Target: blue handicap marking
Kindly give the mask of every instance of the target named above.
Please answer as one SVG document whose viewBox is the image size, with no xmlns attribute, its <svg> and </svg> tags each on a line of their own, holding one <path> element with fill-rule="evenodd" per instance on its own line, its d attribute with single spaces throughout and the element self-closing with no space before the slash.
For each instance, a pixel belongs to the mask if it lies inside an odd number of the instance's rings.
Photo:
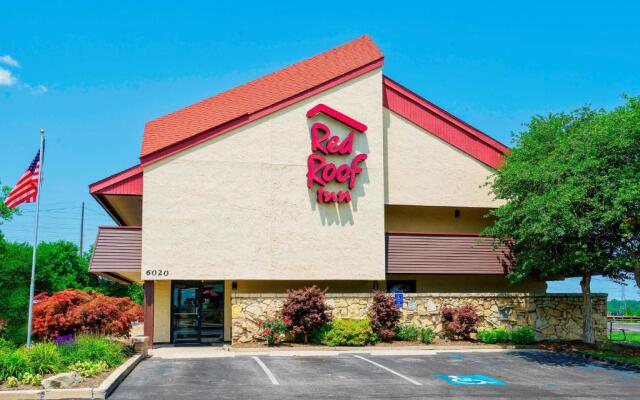
<svg viewBox="0 0 640 400">
<path fill-rule="evenodd" d="M 479 374 L 453 375 L 437 374 L 434 376 L 445 381 L 452 385 L 507 385 L 503 381 L 496 379 L 486 375 Z"/>
<path fill-rule="evenodd" d="M 464 357 L 462 355 L 457 353 L 452 353 L 454 354 L 450 354 L 451 359 L 452 358 L 456 358 L 460 359 Z"/>
</svg>

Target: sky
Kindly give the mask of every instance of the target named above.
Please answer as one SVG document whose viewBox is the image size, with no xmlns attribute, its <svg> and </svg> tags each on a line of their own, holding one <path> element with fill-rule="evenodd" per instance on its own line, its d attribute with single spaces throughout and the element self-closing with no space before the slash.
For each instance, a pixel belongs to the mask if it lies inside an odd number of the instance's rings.
<svg viewBox="0 0 640 400">
<path fill-rule="evenodd" d="M 42 198 L 41 239 L 79 241 L 81 202 L 85 202 L 85 248 L 95 240 L 97 226 L 114 224 L 87 192 L 89 184 L 137 163 L 144 123 L 152 119 L 368 33 L 386 55 L 383 73 L 504 143 L 511 144 L 511 133 L 520 131 L 532 115 L 571 110 L 586 104 L 609 109 L 622 103 L 622 94 L 640 95 L 640 2 L 616 1 L 455 2 L 333 2 L 147 2 L 25 1 L 4 3 L 0 15 L 0 182 L 12 186 L 36 154 L 40 127 L 47 130 L 47 154 Z M 32 240 L 34 205 L 26 205 L 23 214 L 0 228 L 9 240 L 28 241 Z M 608 292 L 611 298 L 621 298 L 621 286 L 596 277 L 592 290 Z M 550 283 L 550 292 L 580 291 L 576 280 Z M 625 290 L 627 299 L 640 298 L 638 288 L 631 284 Z"/>
</svg>

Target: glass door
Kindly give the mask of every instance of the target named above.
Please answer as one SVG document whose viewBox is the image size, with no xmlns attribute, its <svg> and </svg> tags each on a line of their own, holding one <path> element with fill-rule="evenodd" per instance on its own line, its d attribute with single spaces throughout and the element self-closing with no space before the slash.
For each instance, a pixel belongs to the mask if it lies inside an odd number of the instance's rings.
<svg viewBox="0 0 640 400">
<path fill-rule="evenodd" d="M 222 342 L 224 339 L 224 282 L 204 282 L 201 289 L 200 304 L 200 317 L 201 321 L 200 326 L 200 337 L 201 343 L 207 343 Z"/>
<path fill-rule="evenodd" d="M 198 295 L 200 284 L 199 282 L 173 282 L 172 304 L 173 312 L 172 338 L 174 344 L 200 343 L 200 319 Z"/>
<path fill-rule="evenodd" d="M 224 282 L 192 281 L 173 281 L 172 286 L 172 342 L 177 345 L 182 344 L 192 344 L 222 342 L 224 338 Z"/>
</svg>

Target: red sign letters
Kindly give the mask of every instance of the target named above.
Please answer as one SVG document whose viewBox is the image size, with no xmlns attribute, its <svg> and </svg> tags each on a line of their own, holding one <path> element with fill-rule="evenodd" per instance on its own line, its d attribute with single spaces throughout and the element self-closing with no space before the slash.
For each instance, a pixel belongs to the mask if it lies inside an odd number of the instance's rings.
<svg viewBox="0 0 640 400">
<path fill-rule="evenodd" d="M 341 140 L 338 136 L 332 135 L 329 127 L 323 123 L 317 122 L 311 126 L 311 145 L 312 153 L 308 156 L 307 167 L 307 185 L 310 189 L 315 184 L 320 186 L 317 190 L 317 202 L 322 203 L 346 203 L 351 201 L 350 189 L 354 189 L 357 177 L 363 171 L 359 165 L 367 159 L 367 154 L 357 154 L 349 162 L 339 165 L 327 161 L 325 155 L 349 155 L 353 153 L 353 148 L 355 132 L 365 133 L 367 126 L 325 105 L 321 104 L 311 109 L 306 116 L 310 118 L 319 113 L 323 113 L 335 119 L 352 128 L 347 137 Z M 324 190 L 325 185 L 333 181 L 340 183 L 347 183 L 348 190 L 341 190 L 336 192 Z"/>
</svg>

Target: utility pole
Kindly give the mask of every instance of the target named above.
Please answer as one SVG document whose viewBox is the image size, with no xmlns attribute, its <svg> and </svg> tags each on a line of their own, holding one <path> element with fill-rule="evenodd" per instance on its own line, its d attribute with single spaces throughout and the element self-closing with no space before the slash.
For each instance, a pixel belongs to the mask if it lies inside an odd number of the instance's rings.
<svg viewBox="0 0 640 400">
<path fill-rule="evenodd" d="M 84 217 L 84 211 L 85 205 L 84 200 L 81 205 L 81 211 L 80 230 L 79 250 L 79 256 L 82 256 L 83 252 L 83 237 Z"/>
</svg>

